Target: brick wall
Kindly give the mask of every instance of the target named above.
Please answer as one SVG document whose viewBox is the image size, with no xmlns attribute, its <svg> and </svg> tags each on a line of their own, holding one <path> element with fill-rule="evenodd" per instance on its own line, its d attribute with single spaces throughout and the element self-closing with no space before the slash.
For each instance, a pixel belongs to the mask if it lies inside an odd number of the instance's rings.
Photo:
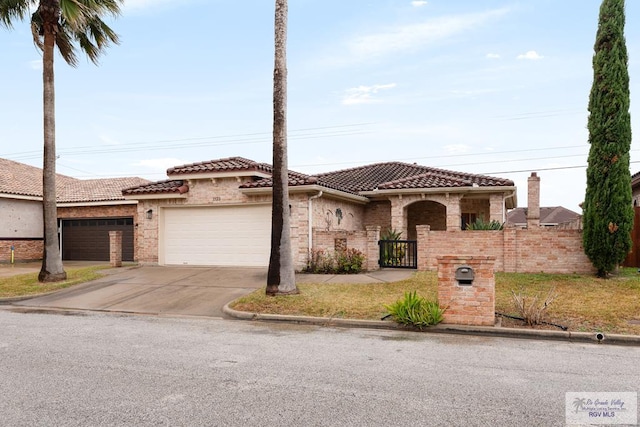
<svg viewBox="0 0 640 427">
<path fill-rule="evenodd" d="M 429 225 L 432 230 L 447 230 L 446 217 L 446 207 L 442 204 L 431 201 L 421 201 L 410 205 L 407 208 L 407 217 L 408 225 L 407 236 L 401 236 L 402 239 L 416 240 L 416 225 Z"/>
<path fill-rule="evenodd" d="M 58 218 L 63 219 L 73 219 L 80 218 L 84 219 L 91 218 L 103 218 L 126 217 L 135 217 L 137 209 L 135 204 L 124 204 L 126 205 L 102 206 L 86 206 L 70 207 L 58 206 L 57 211 Z"/>
<path fill-rule="evenodd" d="M 429 226 L 418 226 L 418 270 L 433 270 L 437 268 L 437 257 L 448 255 L 488 256 L 495 257 L 495 271 L 518 272 L 574 273 L 589 274 L 594 272 L 593 267 L 584 253 L 582 245 L 582 232 L 578 230 L 569 230 L 538 228 L 534 229 L 524 229 L 508 228 L 498 231 L 430 231 Z"/>
<path fill-rule="evenodd" d="M 380 226 L 383 233 L 388 229 L 391 228 L 391 202 L 387 200 L 388 201 L 373 201 L 368 204 L 364 213 L 364 226 Z"/>
<path fill-rule="evenodd" d="M 41 260 L 43 256 L 43 240 L 0 240 L 0 263 L 9 263 L 11 260 L 11 246 L 14 246 L 14 262 L 24 262 Z"/>
<path fill-rule="evenodd" d="M 471 213 L 476 214 L 476 218 L 482 218 L 486 221 L 490 220 L 491 215 L 490 208 L 490 204 L 489 200 L 485 199 L 477 199 L 463 198 L 460 203 L 461 205 L 461 213 Z M 435 230 L 433 226 L 431 230 Z"/>
<path fill-rule="evenodd" d="M 328 231 L 317 228 L 313 230 L 314 248 L 316 250 L 333 251 L 336 247 L 336 240 L 346 240 L 346 248 L 349 249 L 354 248 L 366 255 L 368 247 L 367 231 Z"/>
</svg>

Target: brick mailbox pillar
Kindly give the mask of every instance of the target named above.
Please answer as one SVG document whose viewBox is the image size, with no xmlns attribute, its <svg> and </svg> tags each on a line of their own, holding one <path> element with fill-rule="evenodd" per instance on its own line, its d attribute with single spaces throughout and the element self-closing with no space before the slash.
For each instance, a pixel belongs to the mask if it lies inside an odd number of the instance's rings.
<svg viewBox="0 0 640 427">
<path fill-rule="evenodd" d="M 113 267 L 122 267 L 122 241 L 123 231 L 109 231 L 110 247 L 110 265 Z"/>
<path fill-rule="evenodd" d="M 438 301 L 441 307 L 446 307 L 443 323 L 467 325 L 495 326 L 495 282 L 494 269 L 495 257 L 481 256 L 442 256 L 437 258 L 438 264 Z"/>
</svg>

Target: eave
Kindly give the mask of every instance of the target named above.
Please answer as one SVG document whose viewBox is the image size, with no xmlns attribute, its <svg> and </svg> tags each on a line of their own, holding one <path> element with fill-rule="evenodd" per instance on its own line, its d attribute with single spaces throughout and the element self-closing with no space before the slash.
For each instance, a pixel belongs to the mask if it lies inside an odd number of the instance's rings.
<svg viewBox="0 0 640 427">
<path fill-rule="evenodd" d="M 262 171 L 250 170 L 237 170 L 235 171 L 214 172 L 178 173 L 166 174 L 171 179 L 181 179 L 185 180 L 204 179 L 235 178 L 238 177 L 251 177 L 270 178 L 272 175 Z"/>
<path fill-rule="evenodd" d="M 15 199 L 19 200 L 38 201 L 42 202 L 42 197 L 40 196 L 20 195 L 18 194 L 4 193 L 0 193 L 0 198 L 3 199 Z"/>
<path fill-rule="evenodd" d="M 58 202 L 56 207 L 81 207 L 104 206 L 131 205 L 136 205 L 138 201 L 134 200 L 110 200 L 108 201 L 100 201 L 84 202 L 80 201 L 76 202 Z"/>
<path fill-rule="evenodd" d="M 189 193 L 181 193 L 176 192 L 174 193 L 166 193 L 144 194 L 140 194 L 124 195 L 123 197 L 127 200 L 148 200 L 171 199 L 186 199 L 188 194 Z"/>
<path fill-rule="evenodd" d="M 329 195 L 337 199 L 353 202 L 360 204 L 365 204 L 369 202 L 369 198 L 345 192 L 315 184 L 313 185 L 289 186 L 289 193 L 304 193 L 321 192 L 325 195 Z M 265 187 L 261 188 L 241 188 L 240 190 L 243 194 L 252 195 L 257 195 L 272 194 L 272 187 Z"/>
<path fill-rule="evenodd" d="M 512 199 L 511 203 L 507 202 L 507 208 L 511 209 L 517 206 L 516 186 L 474 187 L 453 187 L 431 188 L 392 189 L 385 189 L 359 192 L 360 194 L 371 198 L 382 197 L 387 197 L 397 195 L 445 194 L 449 193 L 462 194 L 483 194 L 500 193 L 505 194 L 505 200 Z"/>
</svg>

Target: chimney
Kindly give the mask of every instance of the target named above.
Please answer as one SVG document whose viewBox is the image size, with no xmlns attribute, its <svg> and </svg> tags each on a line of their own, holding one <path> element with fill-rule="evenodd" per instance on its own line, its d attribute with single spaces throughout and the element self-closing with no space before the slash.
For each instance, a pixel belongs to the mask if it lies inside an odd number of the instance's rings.
<svg viewBox="0 0 640 427">
<path fill-rule="evenodd" d="M 527 228 L 532 228 L 540 226 L 540 178 L 538 177 L 536 172 L 532 172 L 531 176 L 528 179 L 528 199 L 527 222 Z"/>
</svg>

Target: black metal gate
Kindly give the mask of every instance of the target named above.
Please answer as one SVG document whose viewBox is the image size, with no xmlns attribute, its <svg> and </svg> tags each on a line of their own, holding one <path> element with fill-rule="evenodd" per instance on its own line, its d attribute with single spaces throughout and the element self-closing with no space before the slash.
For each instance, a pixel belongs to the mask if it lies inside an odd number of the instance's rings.
<svg viewBox="0 0 640 427">
<path fill-rule="evenodd" d="M 381 240 L 378 242 L 380 247 L 379 264 L 381 268 L 404 268 L 417 269 L 417 241 L 413 240 Z"/>
</svg>

